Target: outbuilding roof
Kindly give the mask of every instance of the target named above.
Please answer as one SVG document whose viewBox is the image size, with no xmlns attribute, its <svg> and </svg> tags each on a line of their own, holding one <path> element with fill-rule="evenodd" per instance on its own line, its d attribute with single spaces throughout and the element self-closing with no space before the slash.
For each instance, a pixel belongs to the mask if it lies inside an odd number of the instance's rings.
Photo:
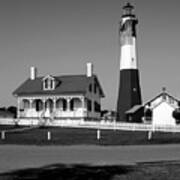
<svg viewBox="0 0 180 180">
<path fill-rule="evenodd" d="M 162 97 L 163 100 L 164 98 L 164 101 L 171 100 L 175 101 L 177 104 L 179 101 L 179 100 L 166 92 L 163 92 L 161 93 L 155 97 L 144 104 L 144 106 L 145 106 L 152 103 L 158 99 L 158 98 Z"/>
<path fill-rule="evenodd" d="M 54 95 L 69 94 L 67 95 L 74 94 L 85 94 L 87 91 L 89 84 L 93 82 L 91 81 L 94 80 L 99 88 L 101 97 L 104 97 L 104 93 L 96 75 L 91 76 L 93 77 L 88 77 L 85 75 L 64 75 L 62 76 L 52 76 L 55 78 L 56 82 L 56 86 L 54 90 L 43 90 L 43 78 L 45 77 L 36 77 L 36 79 L 34 80 L 28 79 L 17 88 L 13 93 L 13 95 L 17 96 L 30 95 Z"/>
<path fill-rule="evenodd" d="M 142 108 L 144 106 L 140 105 L 136 105 L 134 106 L 130 109 L 125 112 L 127 114 L 132 114 L 136 112 Z"/>
</svg>

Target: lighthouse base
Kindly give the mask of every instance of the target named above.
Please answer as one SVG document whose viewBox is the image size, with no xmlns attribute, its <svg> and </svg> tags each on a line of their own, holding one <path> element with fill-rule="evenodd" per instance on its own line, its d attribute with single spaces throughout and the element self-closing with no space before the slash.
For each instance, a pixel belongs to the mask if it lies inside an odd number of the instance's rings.
<svg viewBox="0 0 180 180">
<path fill-rule="evenodd" d="M 141 92 L 139 80 L 139 71 L 136 69 L 126 69 L 124 70 L 120 70 L 120 75 L 119 92 L 117 106 L 117 121 L 129 121 L 127 120 L 126 111 L 128 110 L 134 106 L 137 105 L 141 105 L 142 102 L 141 97 Z"/>
</svg>

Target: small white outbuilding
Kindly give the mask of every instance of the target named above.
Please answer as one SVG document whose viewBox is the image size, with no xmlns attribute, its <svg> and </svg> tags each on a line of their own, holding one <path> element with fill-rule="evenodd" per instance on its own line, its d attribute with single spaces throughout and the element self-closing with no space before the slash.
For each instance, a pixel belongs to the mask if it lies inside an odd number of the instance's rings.
<svg viewBox="0 0 180 180">
<path fill-rule="evenodd" d="M 173 106 L 166 101 L 162 101 L 158 106 L 153 109 L 152 123 L 155 125 L 174 125 L 172 126 L 176 125 L 176 122 L 172 115 L 172 114 L 175 109 Z"/>
<path fill-rule="evenodd" d="M 163 89 L 163 92 L 154 98 L 150 101 L 145 104 L 145 109 L 144 111 L 151 111 L 151 121 L 150 121 L 153 125 L 158 126 L 174 126 L 176 125 L 176 121 L 172 114 L 175 109 L 178 108 L 178 100 L 172 96 L 165 92 L 165 89 Z M 146 117 L 145 118 L 146 120 Z"/>
</svg>

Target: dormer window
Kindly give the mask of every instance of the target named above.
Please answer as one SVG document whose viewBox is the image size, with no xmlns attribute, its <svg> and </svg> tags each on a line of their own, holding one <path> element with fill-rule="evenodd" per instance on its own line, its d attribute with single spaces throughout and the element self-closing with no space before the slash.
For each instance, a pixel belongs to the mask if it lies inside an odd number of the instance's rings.
<svg viewBox="0 0 180 180">
<path fill-rule="evenodd" d="M 45 79 L 44 84 L 44 89 L 48 89 L 48 79 Z"/>
<path fill-rule="evenodd" d="M 44 77 L 43 80 L 43 90 L 54 90 L 55 88 L 55 78 L 49 75 L 48 75 Z"/>
</svg>

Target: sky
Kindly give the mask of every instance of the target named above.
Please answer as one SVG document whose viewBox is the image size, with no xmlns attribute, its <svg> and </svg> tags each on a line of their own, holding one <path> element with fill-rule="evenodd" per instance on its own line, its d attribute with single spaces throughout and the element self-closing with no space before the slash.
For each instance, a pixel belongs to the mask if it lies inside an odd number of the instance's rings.
<svg viewBox="0 0 180 180">
<path fill-rule="evenodd" d="M 126 1 L 124 0 L 29 0 L 0 0 L 0 81 L 1 85 L 0 92 L 0 106 L 5 106 L 16 105 L 16 98 L 12 96 L 12 92 L 23 82 L 29 77 L 29 70 L 30 66 L 36 66 L 38 69 L 38 75 L 43 76 L 49 74 L 53 75 L 76 74 L 85 74 L 86 70 L 86 63 L 91 61 L 94 65 L 94 71 L 98 76 L 100 82 L 106 96 L 102 101 L 102 109 L 116 109 L 119 81 L 119 24 L 122 13 L 122 7 Z M 149 1 L 141 0 L 129 0 L 135 7 L 135 12 L 139 22 L 137 29 L 138 55 L 138 60 L 140 75 L 140 80 L 143 103 L 151 99 L 161 92 L 162 87 L 166 87 L 168 92 L 175 97 L 180 99 L 180 34 L 180 19 L 180 0 L 153 0 Z"/>
</svg>

